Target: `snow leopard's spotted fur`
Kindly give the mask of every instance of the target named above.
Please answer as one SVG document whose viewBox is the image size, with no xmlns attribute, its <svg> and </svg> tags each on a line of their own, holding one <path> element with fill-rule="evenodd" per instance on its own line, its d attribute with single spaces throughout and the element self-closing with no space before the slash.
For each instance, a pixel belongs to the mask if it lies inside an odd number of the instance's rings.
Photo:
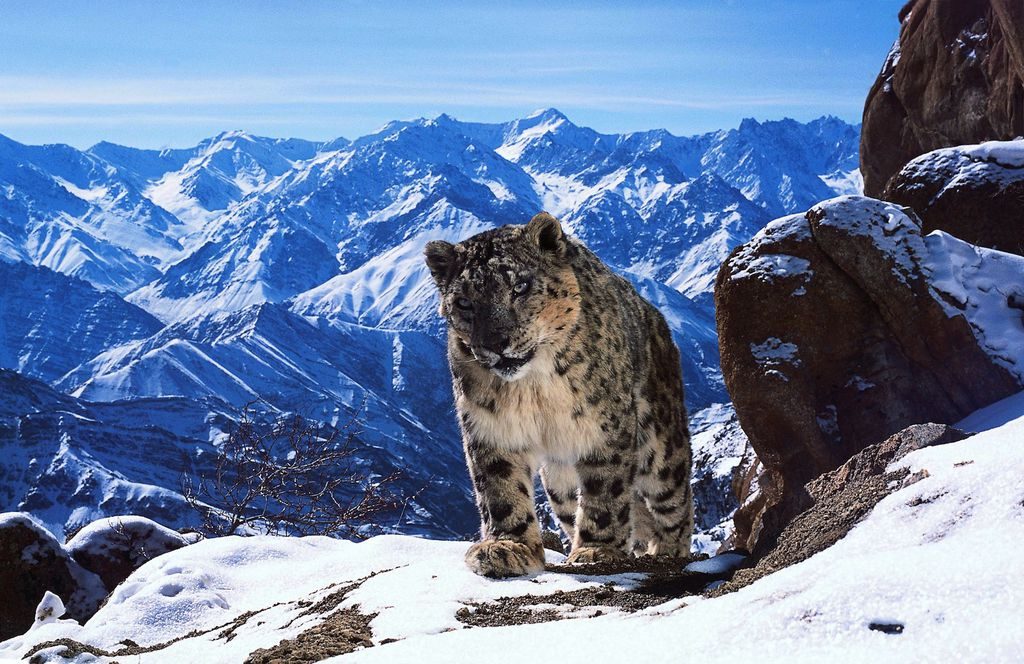
<svg viewBox="0 0 1024 664">
<path fill-rule="evenodd" d="M 543 212 L 524 226 L 507 226 L 481 233 L 460 243 L 429 242 L 424 254 L 440 293 L 440 313 L 448 322 L 448 354 L 466 456 L 482 521 L 482 541 L 471 546 L 465 560 L 476 573 L 498 577 L 527 574 L 544 568 L 541 535 L 534 508 L 533 477 L 539 469 L 550 503 L 572 543 L 569 562 L 594 562 L 636 553 L 688 555 L 694 515 L 690 485 L 691 455 L 678 353 L 662 315 L 580 243 L 564 235 L 558 220 Z"/>
</svg>

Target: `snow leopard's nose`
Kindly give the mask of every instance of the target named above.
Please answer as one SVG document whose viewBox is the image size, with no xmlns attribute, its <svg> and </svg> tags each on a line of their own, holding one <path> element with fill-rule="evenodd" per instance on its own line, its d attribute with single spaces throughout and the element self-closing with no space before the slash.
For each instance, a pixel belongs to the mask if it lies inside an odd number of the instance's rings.
<svg viewBox="0 0 1024 664">
<path fill-rule="evenodd" d="M 482 362 L 491 366 L 499 361 L 507 349 L 511 341 L 509 336 L 501 334 L 487 334 L 476 340 L 472 347 L 473 352 L 477 359 Z"/>
<path fill-rule="evenodd" d="M 510 337 L 506 335 L 492 335 L 481 343 L 481 347 L 488 352 L 496 354 L 500 356 L 506 351 L 510 343 Z"/>
<path fill-rule="evenodd" d="M 472 349 L 478 360 L 485 363 L 493 359 L 492 364 L 498 361 L 508 347 L 511 341 L 510 336 L 490 325 L 479 323 L 474 331 L 472 342 Z"/>
</svg>

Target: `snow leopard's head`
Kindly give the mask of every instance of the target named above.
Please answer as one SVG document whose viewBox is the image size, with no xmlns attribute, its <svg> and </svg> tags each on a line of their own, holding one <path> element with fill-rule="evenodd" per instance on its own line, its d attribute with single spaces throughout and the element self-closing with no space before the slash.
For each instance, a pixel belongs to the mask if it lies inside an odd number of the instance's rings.
<svg viewBox="0 0 1024 664">
<path fill-rule="evenodd" d="M 481 233 L 454 245 L 443 241 L 428 242 L 425 251 L 426 261 L 440 294 L 440 313 L 448 322 L 455 350 L 506 380 L 515 380 L 525 375 L 538 351 L 546 346 L 558 347 L 570 334 L 579 314 L 579 287 L 569 261 L 578 247 L 564 235 L 559 221 L 547 213 L 540 213 L 524 226 L 509 225 Z"/>
</svg>

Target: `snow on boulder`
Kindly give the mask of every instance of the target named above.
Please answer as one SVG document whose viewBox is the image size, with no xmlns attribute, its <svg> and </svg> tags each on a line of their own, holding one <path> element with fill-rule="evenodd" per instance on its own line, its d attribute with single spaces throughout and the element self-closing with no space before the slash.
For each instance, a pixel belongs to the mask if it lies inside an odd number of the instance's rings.
<svg viewBox="0 0 1024 664">
<path fill-rule="evenodd" d="M 973 247 L 944 234 L 922 235 L 918 224 L 899 206 L 864 197 L 844 196 L 820 203 L 804 215 L 795 215 L 773 222 L 730 256 L 719 271 L 716 287 L 716 310 L 723 374 L 742 427 L 766 469 L 759 499 L 738 513 L 736 545 L 761 555 L 804 504 L 804 484 L 835 468 L 861 450 L 910 425 L 923 422 L 951 422 L 1021 389 L 1024 379 L 1024 323 L 1018 308 L 1024 300 L 1024 261 L 1015 255 Z"/>
<path fill-rule="evenodd" d="M 65 612 L 56 610 L 57 602 L 66 607 L 69 617 L 83 621 L 94 613 L 106 594 L 98 577 L 84 569 L 72 559 L 54 536 L 28 514 L 18 512 L 0 513 L 0 587 L 3 597 L 0 607 L 0 638 L 5 639 L 25 631 L 33 625 L 39 609 L 52 608 L 56 619 Z M 56 603 L 51 600 L 44 606 L 40 603 L 51 594 L 58 596 Z"/>
<path fill-rule="evenodd" d="M 190 540 L 175 531 L 147 518 L 136 516 L 120 516 L 97 520 L 84 527 L 66 544 L 66 548 L 76 562 L 100 577 L 107 591 L 111 591 L 136 569 L 153 558 L 187 545 Z"/>
<path fill-rule="evenodd" d="M 925 154 L 909 162 L 890 181 L 881 197 L 913 208 L 922 221 L 924 233 L 941 230 L 969 243 L 1024 256 L 1024 139 L 1010 141 L 994 141 L 937 150 Z"/>
</svg>

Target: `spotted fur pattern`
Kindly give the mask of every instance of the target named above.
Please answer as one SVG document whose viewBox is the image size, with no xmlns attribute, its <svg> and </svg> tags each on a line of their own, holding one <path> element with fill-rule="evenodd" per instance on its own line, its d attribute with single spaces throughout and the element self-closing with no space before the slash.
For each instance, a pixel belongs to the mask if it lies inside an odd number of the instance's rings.
<svg viewBox="0 0 1024 664">
<path fill-rule="evenodd" d="M 470 547 L 466 561 L 477 573 L 497 577 L 527 574 L 544 568 L 541 536 L 534 508 L 533 479 L 539 471 L 549 502 L 572 543 L 569 562 L 597 562 L 636 553 L 683 555 L 689 552 L 693 515 L 690 482 L 691 457 L 678 352 L 662 315 L 578 241 L 563 234 L 559 221 L 542 212 L 524 226 L 507 226 L 481 233 L 460 243 L 430 242 L 424 254 L 440 293 L 440 313 L 448 323 L 448 353 L 464 446 L 482 523 L 482 541 Z"/>
</svg>

